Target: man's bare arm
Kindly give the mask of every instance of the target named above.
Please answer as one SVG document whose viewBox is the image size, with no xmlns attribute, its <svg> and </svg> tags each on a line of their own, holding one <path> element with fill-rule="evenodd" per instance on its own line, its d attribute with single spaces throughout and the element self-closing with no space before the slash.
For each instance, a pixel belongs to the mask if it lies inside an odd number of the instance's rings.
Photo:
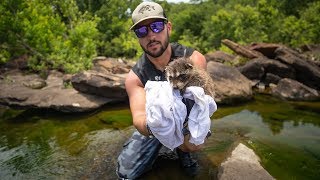
<svg viewBox="0 0 320 180">
<path fill-rule="evenodd" d="M 146 127 L 146 110 L 145 112 L 146 96 L 145 91 L 143 87 L 143 85 L 137 75 L 132 71 L 130 71 L 126 79 L 125 84 L 126 89 L 129 99 L 130 104 L 130 108 L 132 115 L 133 120 L 133 124 L 140 133 L 146 136 L 150 135 Z"/>
</svg>

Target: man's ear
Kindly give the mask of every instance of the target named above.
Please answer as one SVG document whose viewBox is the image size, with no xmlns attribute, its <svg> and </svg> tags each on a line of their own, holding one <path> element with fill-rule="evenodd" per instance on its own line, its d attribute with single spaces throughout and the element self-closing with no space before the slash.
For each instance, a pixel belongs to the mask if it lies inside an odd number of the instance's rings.
<svg viewBox="0 0 320 180">
<path fill-rule="evenodd" d="M 172 25 L 170 21 L 168 21 L 167 24 L 166 24 L 169 35 L 171 35 L 172 27 Z"/>
</svg>

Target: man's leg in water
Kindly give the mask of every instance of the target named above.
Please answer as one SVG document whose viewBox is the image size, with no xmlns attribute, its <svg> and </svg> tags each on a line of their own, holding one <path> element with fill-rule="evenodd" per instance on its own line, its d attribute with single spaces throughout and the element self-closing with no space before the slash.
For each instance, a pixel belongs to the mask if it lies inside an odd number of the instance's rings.
<svg viewBox="0 0 320 180">
<path fill-rule="evenodd" d="M 177 148 L 176 151 L 180 161 L 180 165 L 181 165 L 185 173 L 190 176 L 195 176 L 198 174 L 199 170 L 199 166 L 196 160 L 192 158 L 191 153 L 189 152 L 185 152 Z M 188 117 L 191 110 L 195 102 L 193 100 L 187 99 L 184 98 L 183 101 L 187 108 L 187 117 Z M 185 119 L 184 125 L 186 125 L 182 130 L 184 136 L 190 133 L 186 124 L 187 124 L 188 118 Z"/>
<path fill-rule="evenodd" d="M 121 153 L 118 158 L 118 163 L 117 174 L 119 178 L 128 179 L 135 179 L 137 178 L 147 171 L 151 169 L 153 164 L 157 157 L 159 151 L 162 146 L 158 139 L 154 138 L 147 137 L 141 134 L 137 131 L 135 131 L 130 139 L 124 144 L 123 149 Z"/>
</svg>

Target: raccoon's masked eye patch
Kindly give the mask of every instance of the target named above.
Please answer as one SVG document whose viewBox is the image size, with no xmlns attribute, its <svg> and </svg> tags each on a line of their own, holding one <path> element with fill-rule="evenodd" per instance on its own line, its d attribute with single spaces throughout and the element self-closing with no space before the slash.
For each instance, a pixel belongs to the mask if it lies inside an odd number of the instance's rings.
<svg viewBox="0 0 320 180">
<path fill-rule="evenodd" d="M 186 74 L 182 74 L 178 76 L 178 78 L 180 81 L 187 80 L 187 75 Z"/>
</svg>

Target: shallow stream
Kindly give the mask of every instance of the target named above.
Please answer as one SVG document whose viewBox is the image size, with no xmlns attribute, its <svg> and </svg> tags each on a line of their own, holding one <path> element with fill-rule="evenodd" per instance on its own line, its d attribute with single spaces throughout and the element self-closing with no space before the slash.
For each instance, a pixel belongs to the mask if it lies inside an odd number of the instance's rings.
<svg viewBox="0 0 320 180">
<path fill-rule="evenodd" d="M 127 104 L 120 105 L 109 105 L 95 112 L 80 114 L 63 114 L 52 111 L 20 110 L 14 110 L 0 107 L 0 179 L 112 179 L 116 179 L 115 171 L 116 159 L 122 145 L 134 130 L 131 125 L 131 115 Z M 195 179 L 217 179 L 217 168 L 222 161 L 226 159 L 229 154 L 237 143 L 241 142 L 252 148 L 261 159 L 261 163 L 270 174 L 277 179 L 318 179 L 320 175 L 320 102 L 305 103 L 301 102 L 292 103 L 280 101 L 268 96 L 256 96 L 254 101 L 233 107 L 218 107 L 218 111 L 212 116 L 212 128 L 213 134 L 209 139 L 204 150 L 196 154 L 201 166 L 200 174 Z M 145 175 L 145 179 L 186 179 L 179 166 L 177 160 L 169 159 L 157 162 L 153 171 Z"/>
</svg>

